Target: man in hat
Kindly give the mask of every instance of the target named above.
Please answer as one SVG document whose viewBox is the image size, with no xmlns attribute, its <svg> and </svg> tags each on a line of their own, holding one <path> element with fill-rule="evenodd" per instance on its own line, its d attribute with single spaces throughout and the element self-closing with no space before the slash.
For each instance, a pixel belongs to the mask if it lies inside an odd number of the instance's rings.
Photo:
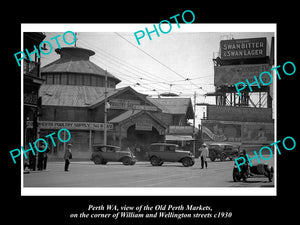
<svg viewBox="0 0 300 225">
<path fill-rule="evenodd" d="M 67 171 L 68 171 L 69 166 L 70 162 L 70 159 L 72 159 L 72 155 L 71 150 L 72 145 L 69 143 L 67 146 L 67 148 L 64 155 L 65 165 L 64 170 Z"/>
<path fill-rule="evenodd" d="M 203 143 L 202 147 L 200 148 L 201 154 L 200 152 L 201 164 L 201 169 L 205 168 L 204 167 L 204 163 L 206 168 L 207 168 L 207 158 L 209 155 L 209 151 L 205 143 Z"/>
</svg>

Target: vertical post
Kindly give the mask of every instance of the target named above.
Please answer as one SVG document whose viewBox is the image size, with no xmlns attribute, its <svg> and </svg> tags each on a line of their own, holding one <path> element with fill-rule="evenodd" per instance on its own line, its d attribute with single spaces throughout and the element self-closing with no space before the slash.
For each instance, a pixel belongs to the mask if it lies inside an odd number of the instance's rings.
<svg viewBox="0 0 300 225">
<path fill-rule="evenodd" d="M 89 151 L 92 152 L 92 130 L 89 130 Z"/>
<path fill-rule="evenodd" d="M 66 150 L 66 142 L 64 142 L 63 145 L 63 152 L 65 152 Z M 66 132 L 64 129 L 63 133 L 64 131 L 63 136 L 64 134 L 64 140 L 66 140 Z M 64 154 L 65 153 L 63 153 L 63 154 Z"/>
<path fill-rule="evenodd" d="M 117 125 L 119 126 L 119 147 L 123 146 L 122 145 L 122 137 L 121 124 Z"/>
<path fill-rule="evenodd" d="M 193 128 L 193 140 L 194 138 L 193 143 L 193 154 L 195 157 L 195 149 L 196 145 L 195 144 L 196 140 L 194 139 L 196 139 L 195 130 L 195 124 L 196 110 L 196 92 L 194 92 L 194 113 Z"/>
<path fill-rule="evenodd" d="M 104 98 L 105 96 L 104 103 L 104 145 L 108 144 L 107 143 L 107 72 L 105 69 L 105 87 Z"/>
</svg>

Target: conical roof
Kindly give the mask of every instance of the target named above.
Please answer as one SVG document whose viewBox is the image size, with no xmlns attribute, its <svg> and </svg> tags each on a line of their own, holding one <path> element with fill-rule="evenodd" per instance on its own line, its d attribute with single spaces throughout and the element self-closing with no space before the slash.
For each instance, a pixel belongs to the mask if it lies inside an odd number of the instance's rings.
<svg viewBox="0 0 300 225">
<path fill-rule="evenodd" d="M 41 68 L 41 73 L 69 73 L 90 74 L 102 76 L 105 76 L 105 70 L 93 63 L 93 62 L 89 61 L 89 57 L 95 54 L 95 52 L 91 50 L 86 49 L 77 47 L 62 47 L 64 48 L 54 50 L 59 54 L 60 54 L 60 58 L 57 60 Z M 107 76 L 117 81 L 117 83 L 122 82 L 120 80 L 108 72 L 107 71 Z"/>
</svg>

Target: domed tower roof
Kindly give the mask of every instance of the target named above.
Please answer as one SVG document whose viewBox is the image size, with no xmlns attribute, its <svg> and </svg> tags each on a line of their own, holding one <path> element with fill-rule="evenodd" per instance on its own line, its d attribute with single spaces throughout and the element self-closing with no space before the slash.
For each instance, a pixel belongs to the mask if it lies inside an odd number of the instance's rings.
<svg viewBox="0 0 300 225">
<path fill-rule="evenodd" d="M 104 77 L 105 75 L 105 70 L 101 68 L 89 60 L 89 57 L 95 54 L 95 52 L 91 50 L 86 49 L 77 47 L 62 47 L 64 48 L 54 50 L 60 55 L 59 59 L 41 68 L 41 73 L 44 74 L 70 73 L 75 74 L 83 74 L 96 75 Z M 116 84 L 122 81 L 120 80 L 108 72 L 107 71 L 107 76 L 109 80 L 114 80 Z"/>
</svg>

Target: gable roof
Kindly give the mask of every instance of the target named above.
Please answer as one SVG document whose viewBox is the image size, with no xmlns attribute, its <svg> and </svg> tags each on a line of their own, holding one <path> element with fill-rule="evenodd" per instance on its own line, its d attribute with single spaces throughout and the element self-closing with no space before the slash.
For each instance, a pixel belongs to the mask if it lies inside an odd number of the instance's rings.
<svg viewBox="0 0 300 225">
<path fill-rule="evenodd" d="M 193 116 L 193 110 L 191 100 L 190 98 L 149 98 L 148 96 L 148 100 L 149 100 L 155 104 L 155 105 L 161 109 L 163 113 L 176 114 L 192 114 Z"/>
<path fill-rule="evenodd" d="M 166 128 L 167 128 L 167 125 L 161 120 L 153 114 L 148 112 L 149 111 L 137 110 L 128 110 L 123 113 L 110 120 L 109 123 L 123 123 L 130 119 L 132 119 L 141 115 L 145 114 L 147 115 L 157 122 L 162 126 Z"/>
<path fill-rule="evenodd" d="M 157 106 L 147 98 L 145 94 L 143 94 L 139 93 L 129 86 L 125 87 L 122 88 L 118 89 L 117 90 L 119 91 L 112 93 L 108 94 L 107 99 L 108 100 L 112 98 L 118 97 L 119 96 L 123 94 L 128 91 L 131 92 L 141 100 L 146 102 L 147 103 L 152 106 Z M 94 108 L 104 103 L 104 96 L 103 94 L 102 98 L 99 98 L 95 101 L 94 101 L 90 107 L 90 108 Z"/>
</svg>

